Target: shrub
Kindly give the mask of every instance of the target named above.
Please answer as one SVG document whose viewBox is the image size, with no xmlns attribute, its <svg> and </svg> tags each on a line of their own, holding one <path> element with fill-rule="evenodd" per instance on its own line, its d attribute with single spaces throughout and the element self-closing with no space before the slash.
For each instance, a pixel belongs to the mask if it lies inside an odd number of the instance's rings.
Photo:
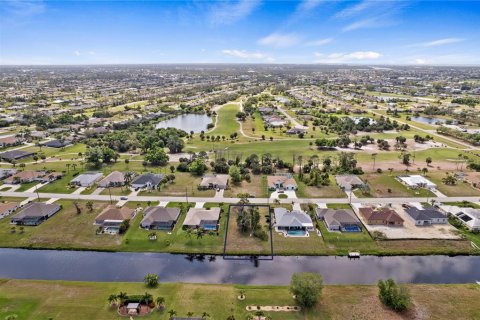
<svg viewBox="0 0 480 320">
<path fill-rule="evenodd" d="M 411 299 L 410 295 L 408 291 L 405 287 L 400 287 L 395 283 L 393 279 L 389 279 L 384 281 L 380 280 L 378 283 L 379 293 L 379 298 L 384 305 L 390 308 L 395 311 L 400 312 L 408 309 L 411 303 Z"/>
<path fill-rule="evenodd" d="M 295 295 L 297 301 L 302 307 L 306 308 L 310 308 L 314 306 L 320 297 L 323 287 L 323 282 L 322 278 L 319 274 L 313 273 L 296 273 L 292 275 L 290 287 L 290 291 Z"/>
<path fill-rule="evenodd" d="M 159 276 L 155 274 L 147 274 L 144 278 L 144 282 L 147 287 L 153 288 L 158 286 L 159 278 Z"/>
</svg>

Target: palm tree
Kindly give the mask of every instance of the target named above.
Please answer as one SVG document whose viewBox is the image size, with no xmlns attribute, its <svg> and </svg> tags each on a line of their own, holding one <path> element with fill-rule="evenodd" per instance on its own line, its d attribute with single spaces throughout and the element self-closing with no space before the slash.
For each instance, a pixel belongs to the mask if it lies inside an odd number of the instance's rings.
<svg viewBox="0 0 480 320">
<path fill-rule="evenodd" d="M 118 299 L 117 295 L 113 294 L 112 294 L 108 297 L 108 301 L 111 306 L 113 306 L 117 303 Z"/>
<path fill-rule="evenodd" d="M 67 174 L 69 171 L 69 169 L 71 165 L 72 164 L 68 163 L 66 164 L 67 170 Z"/>
<path fill-rule="evenodd" d="M 192 312 L 188 312 L 187 314 L 187 318 L 188 316 L 189 318 L 193 316 L 194 313 Z"/>
<path fill-rule="evenodd" d="M 153 301 L 153 296 L 149 293 L 147 292 L 146 291 L 142 297 L 141 301 L 143 301 L 146 303 L 144 304 L 149 304 L 149 302 Z"/>
<path fill-rule="evenodd" d="M 203 312 L 201 317 L 202 319 L 206 319 L 210 317 L 210 316 L 207 312 Z"/>
<path fill-rule="evenodd" d="M 163 309 L 165 308 L 165 298 L 160 296 L 161 297 L 157 297 L 155 302 L 156 302 L 158 309 L 162 310 Z"/>
<path fill-rule="evenodd" d="M 178 313 L 174 310 L 172 309 L 168 311 L 168 313 L 171 319 L 173 317 Z"/>
<path fill-rule="evenodd" d="M 76 169 L 77 165 L 78 164 L 74 163 L 72 165 L 74 172 Z"/>
<path fill-rule="evenodd" d="M 117 297 L 120 302 L 120 304 L 124 304 L 123 303 L 128 297 L 127 293 L 123 292 L 119 292 L 119 295 L 118 293 Z"/>
<path fill-rule="evenodd" d="M 87 210 L 88 208 L 91 213 L 93 210 L 93 202 L 91 201 L 87 201 L 86 204 Z"/>
</svg>

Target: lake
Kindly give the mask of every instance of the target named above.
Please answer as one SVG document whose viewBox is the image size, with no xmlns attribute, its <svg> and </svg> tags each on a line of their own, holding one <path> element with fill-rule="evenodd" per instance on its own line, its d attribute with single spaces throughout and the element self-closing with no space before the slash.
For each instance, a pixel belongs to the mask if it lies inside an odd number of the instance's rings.
<svg viewBox="0 0 480 320">
<path fill-rule="evenodd" d="M 431 125 L 435 125 L 437 123 L 442 123 L 442 124 L 446 123 L 447 120 L 442 118 L 426 117 L 418 116 L 420 117 L 412 117 L 411 119 L 414 121 Z"/>
<path fill-rule="evenodd" d="M 208 124 L 212 123 L 212 118 L 205 114 L 183 114 L 170 119 L 159 122 L 156 126 L 157 129 L 164 128 L 168 128 L 170 127 L 183 130 L 187 132 L 193 131 L 196 133 L 201 132 L 202 130 L 206 131 Z"/>
<path fill-rule="evenodd" d="M 147 272 L 158 274 L 163 282 L 209 283 L 214 284 L 230 283 L 260 285 L 289 285 L 291 275 L 296 272 L 319 272 L 327 284 L 374 284 L 380 279 L 392 278 L 401 283 L 473 283 L 480 279 L 480 256 L 401 256 L 387 257 L 365 256 L 355 260 L 346 257 L 324 256 L 275 256 L 273 261 L 237 260 L 225 260 L 220 256 L 191 256 L 156 253 L 120 253 L 100 252 L 10 249 L 0 249 L 0 278 L 91 281 L 114 282 L 118 281 L 135 282 L 142 281 Z"/>
</svg>

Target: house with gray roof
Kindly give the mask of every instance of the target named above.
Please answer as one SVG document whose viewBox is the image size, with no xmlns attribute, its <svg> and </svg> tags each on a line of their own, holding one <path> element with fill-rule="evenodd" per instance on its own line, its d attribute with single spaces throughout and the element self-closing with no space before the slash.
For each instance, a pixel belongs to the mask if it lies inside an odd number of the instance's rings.
<svg viewBox="0 0 480 320">
<path fill-rule="evenodd" d="M 344 191 L 348 191 L 352 190 L 356 188 L 359 188 L 365 185 L 365 181 L 364 183 L 358 176 L 354 175 L 338 175 L 335 177 L 337 185 Z"/>
<path fill-rule="evenodd" d="M 18 160 L 29 157 L 30 156 L 32 156 L 36 153 L 22 150 L 11 150 L 1 153 L 0 154 L 0 159 L 4 160 L 5 161 L 10 162 Z"/>
<path fill-rule="evenodd" d="M 361 227 L 362 224 L 353 211 L 349 209 L 340 209 L 320 208 L 316 208 L 316 214 L 317 218 L 324 221 L 327 228 L 331 231 L 336 231 L 359 232 L 362 230 Z"/>
<path fill-rule="evenodd" d="M 98 186 L 103 188 L 114 187 L 119 187 L 124 185 L 125 183 L 125 174 L 119 171 L 113 171 L 99 182 Z"/>
<path fill-rule="evenodd" d="M 144 215 L 140 225 L 142 228 L 152 230 L 172 230 L 177 222 L 181 212 L 180 208 L 169 208 L 161 207 L 155 206 L 157 207 L 147 207 L 144 211 Z"/>
<path fill-rule="evenodd" d="M 72 185 L 83 187 L 88 187 L 93 185 L 97 181 L 103 177 L 103 174 L 99 172 L 86 172 L 88 173 L 81 174 L 77 176 L 69 182 Z"/>
<path fill-rule="evenodd" d="M 274 215 L 275 221 L 274 226 L 277 231 L 283 231 L 287 232 L 292 231 L 313 231 L 314 229 L 313 222 L 310 216 L 306 213 L 302 211 L 295 210 L 289 211 L 285 208 L 280 207 L 274 209 Z"/>
<path fill-rule="evenodd" d="M 419 209 L 415 207 L 410 207 L 405 209 L 406 214 L 407 213 L 408 217 L 412 219 L 415 223 L 415 225 L 420 226 L 425 226 L 435 224 L 447 224 L 448 220 L 447 216 L 442 213 L 438 210 L 434 208 L 429 208 Z"/>
<path fill-rule="evenodd" d="M 17 173 L 17 170 L 15 169 L 4 169 L 0 168 L 0 180 L 6 178 L 7 178 Z"/>
<path fill-rule="evenodd" d="M 61 209 L 60 205 L 54 203 L 50 204 L 38 202 L 33 202 L 24 206 L 22 210 L 19 213 L 12 217 L 11 222 L 12 224 L 30 226 L 36 226 L 48 219 L 56 213 Z"/>
<path fill-rule="evenodd" d="M 134 189 L 156 189 L 164 178 L 164 175 L 162 174 L 145 173 L 136 177 L 132 182 L 131 185 Z"/>
<path fill-rule="evenodd" d="M 218 222 L 220 218 L 221 209 L 218 207 L 208 209 L 202 208 L 190 208 L 186 215 L 183 225 L 184 228 L 200 228 L 206 230 L 218 230 Z"/>
</svg>

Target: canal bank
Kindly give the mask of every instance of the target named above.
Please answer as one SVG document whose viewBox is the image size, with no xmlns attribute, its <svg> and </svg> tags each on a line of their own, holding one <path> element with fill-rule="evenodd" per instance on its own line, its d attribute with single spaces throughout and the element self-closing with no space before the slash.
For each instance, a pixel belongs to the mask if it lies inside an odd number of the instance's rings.
<svg viewBox="0 0 480 320">
<path fill-rule="evenodd" d="M 271 260 L 262 260 L 246 258 L 238 260 L 224 259 L 220 256 L 196 255 L 178 255 L 158 253 L 105 252 L 9 249 L 0 249 L 0 278 L 108 282 L 123 281 L 130 282 L 141 281 L 147 273 L 159 274 L 163 282 L 175 282 L 221 284 L 266 285 L 287 285 L 293 273 L 302 272 L 314 272 L 322 274 L 326 284 L 375 284 L 379 279 L 392 278 L 401 283 L 474 283 L 480 279 L 480 256 L 391 256 L 387 257 L 363 256 L 359 259 L 350 259 L 346 257 L 324 256 L 276 256 Z"/>
</svg>

